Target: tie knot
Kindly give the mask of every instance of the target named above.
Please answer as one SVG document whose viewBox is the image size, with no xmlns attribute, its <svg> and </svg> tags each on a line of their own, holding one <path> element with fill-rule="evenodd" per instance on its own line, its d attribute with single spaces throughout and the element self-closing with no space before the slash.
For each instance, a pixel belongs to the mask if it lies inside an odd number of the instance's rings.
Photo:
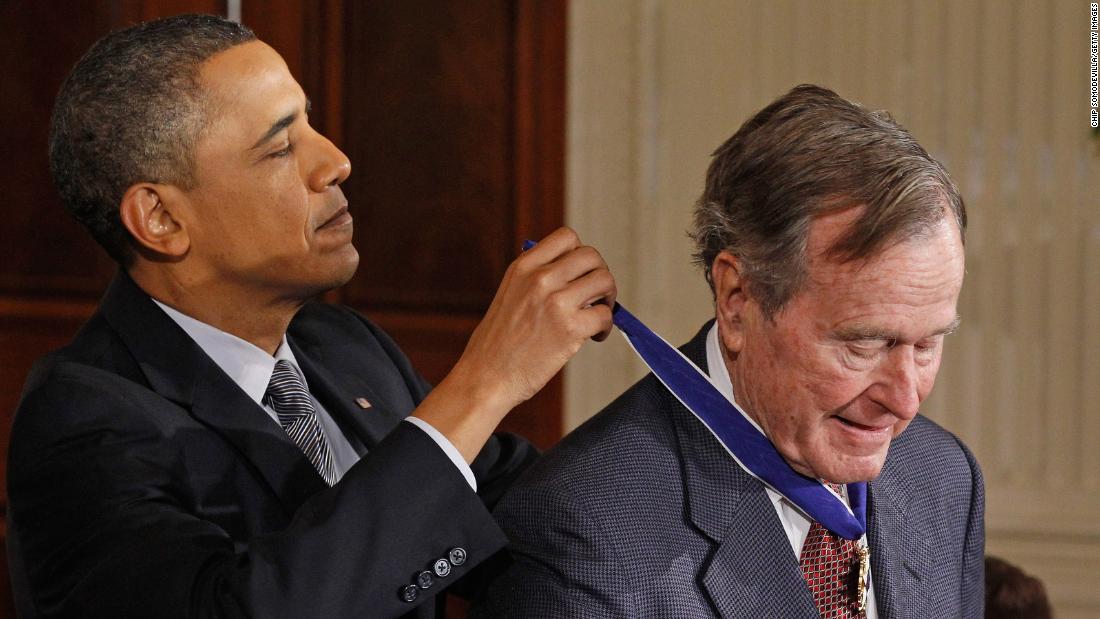
<svg viewBox="0 0 1100 619">
<path fill-rule="evenodd" d="M 266 394 L 270 398 L 278 402 L 284 402 L 289 398 L 308 397 L 304 383 L 298 373 L 288 360 L 278 360 L 275 365 L 269 383 Z"/>
</svg>

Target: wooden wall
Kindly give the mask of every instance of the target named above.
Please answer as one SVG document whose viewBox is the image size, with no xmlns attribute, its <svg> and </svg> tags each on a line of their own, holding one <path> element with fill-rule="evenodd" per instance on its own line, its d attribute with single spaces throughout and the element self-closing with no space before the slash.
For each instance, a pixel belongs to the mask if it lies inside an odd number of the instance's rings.
<svg viewBox="0 0 1100 619">
<path fill-rule="evenodd" d="M 523 238 L 538 238 L 562 224 L 565 46 L 565 0 L 242 0 L 241 19 L 281 53 L 313 102 L 312 123 L 347 152 L 354 171 L 345 188 L 356 223 L 356 244 L 362 257 L 360 271 L 348 285 L 327 297 L 365 311 L 392 334 L 429 380 L 438 381 L 457 359 Z M 72 64 L 94 40 L 111 30 L 148 19 L 183 12 L 225 13 L 225 0 L 118 0 L 76 4 L 57 0 L 18 0 L 0 4 L 0 151 L 5 223 L 0 229 L 0 494 L 10 423 L 26 373 L 34 359 L 68 341 L 91 312 L 116 267 L 63 210 L 48 174 L 46 136 L 54 95 Z M 511 416 L 504 425 L 547 447 L 561 435 L 561 378 Z M 0 618 L 12 616 L 9 590 L 0 586 Z"/>
</svg>

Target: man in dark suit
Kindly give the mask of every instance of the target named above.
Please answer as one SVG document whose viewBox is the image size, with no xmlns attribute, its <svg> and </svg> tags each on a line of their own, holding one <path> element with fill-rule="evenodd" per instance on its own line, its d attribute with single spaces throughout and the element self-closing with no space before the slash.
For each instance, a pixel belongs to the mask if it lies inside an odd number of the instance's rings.
<svg viewBox="0 0 1100 619">
<path fill-rule="evenodd" d="M 510 539 L 514 562 L 472 614 L 477 617 L 881 617 L 982 617 L 983 596 L 984 496 L 979 466 L 961 441 L 917 413 L 938 372 L 944 337 L 957 326 L 956 305 L 964 274 L 963 237 L 966 221 L 962 199 L 945 170 L 885 113 L 872 113 L 820 87 L 799 86 L 758 113 L 716 151 L 695 216 L 697 256 L 715 295 L 715 316 L 682 350 L 752 422 L 746 431 L 765 435 L 764 448 L 803 483 L 859 512 L 856 488 L 867 481 L 866 532 L 847 540 L 808 516 L 807 509 L 749 472 L 737 454 L 739 435 L 727 447 L 652 374 L 643 379 L 538 461 L 503 498 L 495 513 Z M 858 576 L 867 550 L 870 578 Z"/>
<path fill-rule="evenodd" d="M 59 93 L 51 135 L 51 164 L 64 203 L 123 267 L 96 313 L 70 346 L 44 359 L 31 374 L 14 422 L 9 465 L 9 545 L 18 606 L 22 617 L 357 617 L 434 616 L 434 595 L 482 563 L 507 543 L 487 509 L 535 455 L 526 441 L 491 433 L 509 410 L 539 390 L 587 338 L 607 333 L 614 294 L 614 284 L 600 256 L 563 228 L 513 262 L 488 312 L 453 371 L 431 392 L 393 342 L 372 323 L 347 309 L 310 302 L 316 295 L 348 280 L 357 266 L 350 215 L 339 185 L 351 172 L 347 157 L 307 124 L 308 101 L 277 53 L 240 25 L 212 16 L 184 16 L 145 24 L 104 37 L 77 65 Z"/>
</svg>

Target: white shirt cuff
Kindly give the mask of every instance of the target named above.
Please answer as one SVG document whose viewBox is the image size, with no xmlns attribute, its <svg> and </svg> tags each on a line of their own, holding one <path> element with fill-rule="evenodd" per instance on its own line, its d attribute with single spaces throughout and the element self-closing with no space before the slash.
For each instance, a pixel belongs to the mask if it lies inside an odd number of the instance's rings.
<svg viewBox="0 0 1100 619">
<path fill-rule="evenodd" d="M 476 493 L 477 485 L 473 472 L 461 454 L 453 444 L 441 433 L 429 423 L 421 419 L 414 416 L 409 416 L 404 419 L 415 425 L 424 431 L 428 436 L 434 440 L 459 470 L 470 486 Z"/>
</svg>

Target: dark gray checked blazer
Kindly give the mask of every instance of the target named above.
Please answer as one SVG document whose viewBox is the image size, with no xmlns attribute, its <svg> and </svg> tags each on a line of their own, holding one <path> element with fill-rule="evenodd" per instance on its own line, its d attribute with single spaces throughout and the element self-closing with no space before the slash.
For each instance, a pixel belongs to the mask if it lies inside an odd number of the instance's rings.
<svg viewBox="0 0 1100 619">
<path fill-rule="evenodd" d="M 529 470 L 498 505 L 495 515 L 510 539 L 514 563 L 473 610 L 472 617 L 540 617 L 795 618 L 819 616 L 786 535 L 762 484 L 743 471 L 694 417 L 650 374 L 568 437 Z M 981 474 L 975 459 L 959 440 L 922 416 L 892 443 L 883 471 L 869 489 L 869 536 L 875 592 L 880 618 L 980 618 L 983 614 L 984 493 Z M 681 350 L 705 369 L 705 337 L 709 324 Z"/>
</svg>

